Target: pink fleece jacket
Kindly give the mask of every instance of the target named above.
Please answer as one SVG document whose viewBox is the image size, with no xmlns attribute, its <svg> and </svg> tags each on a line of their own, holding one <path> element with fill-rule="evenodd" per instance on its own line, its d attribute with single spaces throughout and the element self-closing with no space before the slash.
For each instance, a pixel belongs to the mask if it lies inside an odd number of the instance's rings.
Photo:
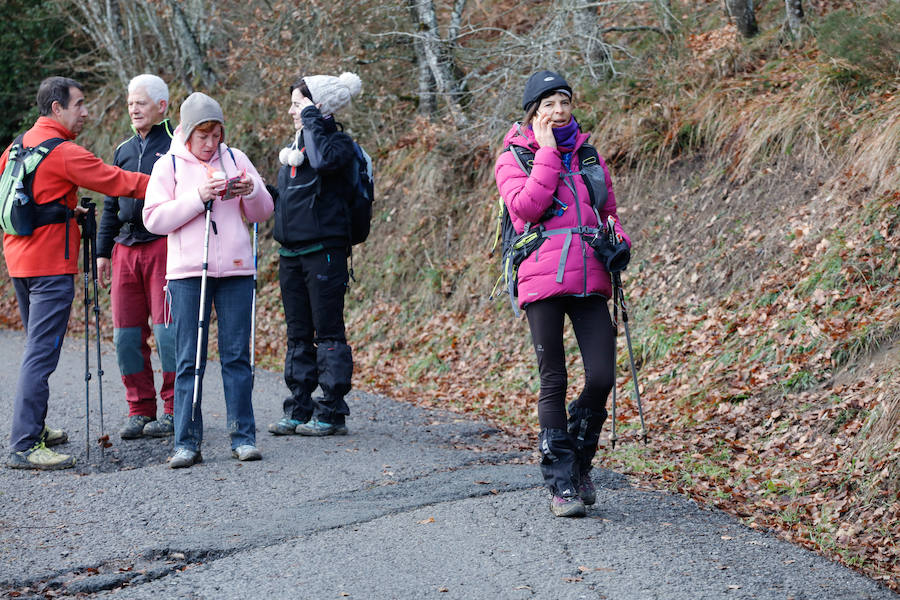
<svg viewBox="0 0 900 600">
<path fill-rule="evenodd" d="M 510 213 L 515 229 L 521 233 L 527 223 L 537 224 L 544 213 L 554 202 L 554 195 L 569 207 L 559 216 L 554 216 L 542 222 L 547 230 L 564 229 L 582 226 L 596 228 L 598 224 L 596 215 L 591 206 L 589 193 L 581 175 L 568 174 L 579 171 L 577 151 L 589 138 L 589 134 L 579 132 L 571 160 L 570 171 L 566 170 L 560 151 L 552 147 L 539 147 L 530 128 L 514 124 L 504 138 L 505 149 L 512 144 L 525 147 L 534 153 L 534 161 L 530 176 L 522 170 L 511 151 L 507 150 L 501 153 L 495 164 L 495 177 L 499 191 Z M 518 303 L 521 308 L 531 302 L 555 296 L 600 294 L 608 298 L 612 295 L 611 279 L 604 266 L 580 235 L 572 234 L 560 280 L 560 260 L 566 244 L 566 234 L 551 236 L 520 265 L 518 272 Z M 605 174 L 608 198 L 599 214 L 604 223 L 609 215 L 616 217 L 616 230 L 631 247 L 631 241 L 620 225 L 616 213 L 616 201 L 608 169 L 604 160 L 599 158 Z"/>
<path fill-rule="evenodd" d="M 169 152 L 157 160 L 151 174 L 142 214 L 145 226 L 152 233 L 168 236 L 167 280 L 202 276 L 202 270 L 205 221 L 205 208 L 199 194 L 199 187 L 209 177 L 207 167 L 186 148 L 180 126 L 175 132 Z M 263 222 L 272 214 L 274 207 L 273 200 L 254 166 L 242 151 L 220 144 L 218 153 L 209 163 L 212 168 L 224 171 L 229 178 L 239 175 L 244 171 L 253 179 L 253 193 L 249 196 L 214 201 L 211 214 L 215 227 L 210 229 L 208 275 L 214 277 L 221 277 L 253 275 L 255 271 L 250 234 L 243 219 L 252 222 Z"/>
</svg>

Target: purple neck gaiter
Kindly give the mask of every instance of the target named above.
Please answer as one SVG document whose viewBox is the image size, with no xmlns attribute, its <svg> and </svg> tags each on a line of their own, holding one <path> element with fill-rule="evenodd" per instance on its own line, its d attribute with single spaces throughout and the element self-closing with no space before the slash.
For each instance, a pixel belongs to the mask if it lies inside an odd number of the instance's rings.
<svg viewBox="0 0 900 600">
<path fill-rule="evenodd" d="M 579 132 L 579 126 L 573 115 L 569 123 L 562 127 L 552 129 L 558 147 L 561 152 L 571 152 L 575 146 L 577 136 Z"/>
</svg>

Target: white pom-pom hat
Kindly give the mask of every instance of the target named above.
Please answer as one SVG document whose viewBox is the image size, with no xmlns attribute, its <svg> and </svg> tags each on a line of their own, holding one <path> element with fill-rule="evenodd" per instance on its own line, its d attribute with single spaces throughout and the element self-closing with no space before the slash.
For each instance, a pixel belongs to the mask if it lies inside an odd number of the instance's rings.
<svg viewBox="0 0 900 600">
<path fill-rule="evenodd" d="M 321 112 L 325 115 L 330 115 L 350 103 L 352 97 L 358 95 L 361 91 L 361 80 L 355 73 L 345 72 L 338 76 L 321 75 L 307 76 L 303 78 L 312 96 L 312 101 L 320 106 Z"/>
</svg>

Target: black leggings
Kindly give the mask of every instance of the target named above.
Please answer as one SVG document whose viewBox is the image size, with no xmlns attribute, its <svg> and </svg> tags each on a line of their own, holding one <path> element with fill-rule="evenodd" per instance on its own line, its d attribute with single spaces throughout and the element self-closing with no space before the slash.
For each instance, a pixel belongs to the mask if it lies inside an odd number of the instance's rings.
<svg viewBox="0 0 900 600">
<path fill-rule="evenodd" d="M 567 429 L 566 401 L 567 373 L 563 338 L 564 316 L 568 315 L 572 323 L 583 361 L 585 373 L 585 385 L 576 402 L 577 406 L 597 411 L 603 408 L 614 383 L 615 336 L 606 298 L 599 296 L 577 297 L 571 296 L 549 298 L 531 303 L 525 309 L 537 357 L 540 376 L 540 392 L 538 406 L 540 429 Z"/>
</svg>

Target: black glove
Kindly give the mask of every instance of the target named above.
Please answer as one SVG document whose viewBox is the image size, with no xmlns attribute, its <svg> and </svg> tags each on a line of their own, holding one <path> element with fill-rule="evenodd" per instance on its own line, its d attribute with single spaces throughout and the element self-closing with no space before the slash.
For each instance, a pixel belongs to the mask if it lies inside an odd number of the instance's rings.
<svg viewBox="0 0 900 600">
<path fill-rule="evenodd" d="M 590 245 L 592 246 L 598 259 L 604 264 L 610 274 L 617 273 L 625 270 L 630 260 L 630 249 L 624 240 L 613 244 L 604 236 L 597 236 Z"/>
<path fill-rule="evenodd" d="M 278 189 L 274 186 L 270 184 L 265 184 L 266 189 L 270 194 L 274 202 L 278 202 L 279 194 Z"/>
</svg>

